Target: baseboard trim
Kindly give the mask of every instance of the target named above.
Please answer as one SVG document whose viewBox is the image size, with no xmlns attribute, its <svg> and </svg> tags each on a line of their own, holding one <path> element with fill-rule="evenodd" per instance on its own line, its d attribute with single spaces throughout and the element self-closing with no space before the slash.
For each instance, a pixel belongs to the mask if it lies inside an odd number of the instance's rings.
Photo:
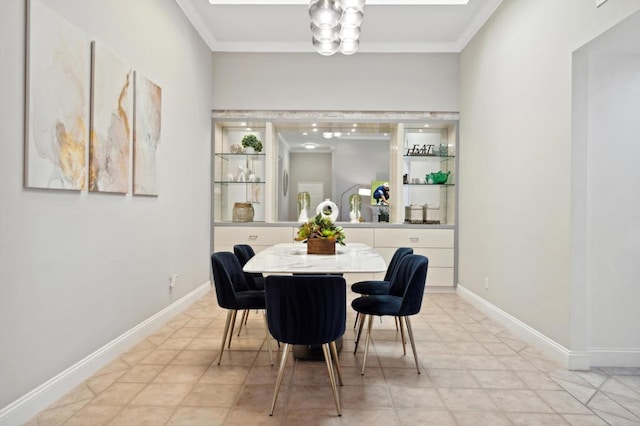
<svg viewBox="0 0 640 426">
<path fill-rule="evenodd" d="M 211 282 L 207 281 L 189 293 L 107 344 L 15 401 L 0 410 L 0 426 L 11 426 L 25 423 L 51 404 L 66 394 L 122 353 L 162 326 L 169 320 L 209 292 L 211 288 Z"/>
<path fill-rule="evenodd" d="M 591 357 L 591 365 L 595 367 L 640 367 L 640 348 L 597 348 L 593 347 L 587 349 Z"/>
<path fill-rule="evenodd" d="M 590 367 L 590 352 L 584 352 L 571 351 L 494 305 L 458 283 L 456 288 L 458 295 L 485 314 L 490 318 L 506 328 L 515 335 L 544 353 L 567 369 L 572 370 L 588 370 Z"/>
</svg>

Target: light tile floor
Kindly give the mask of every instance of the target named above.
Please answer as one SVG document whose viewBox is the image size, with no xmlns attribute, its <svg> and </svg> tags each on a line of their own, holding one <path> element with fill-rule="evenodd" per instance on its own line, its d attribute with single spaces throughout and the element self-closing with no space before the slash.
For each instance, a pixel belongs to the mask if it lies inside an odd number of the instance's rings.
<svg viewBox="0 0 640 426">
<path fill-rule="evenodd" d="M 337 416 L 324 363 L 290 359 L 273 418 L 268 415 L 278 366 L 271 367 L 264 342 L 262 315 L 252 311 L 247 325 L 224 353 L 220 367 L 216 362 L 226 315 L 217 305 L 214 293 L 209 293 L 159 330 L 116 359 L 82 384 L 31 420 L 28 425 L 266 425 L 439 425 L 640 425 L 640 368 L 598 368 L 582 372 L 567 371 L 512 335 L 454 294 L 426 294 L 421 313 L 412 319 L 422 374 L 417 374 L 409 345 L 405 356 L 392 318 L 376 319 L 365 376 L 360 375 L 363 356 L 362 347 L 353 355 L 354 314 L 348 306 L 347 330 L 340 358 L 344 379 L 340 392 L 343 416 Z"/>
</svg>

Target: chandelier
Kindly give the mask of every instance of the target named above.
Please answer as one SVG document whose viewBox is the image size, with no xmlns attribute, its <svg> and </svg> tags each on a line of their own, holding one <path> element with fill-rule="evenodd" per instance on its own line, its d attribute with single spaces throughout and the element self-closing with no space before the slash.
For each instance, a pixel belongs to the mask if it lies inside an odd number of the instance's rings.
<svg viewBox="0 0 640 426">
<path fill-rule="evenodd" d="M 348 55 L 356 53 L 359 47 L 360 28 L 364 16 L 363 11 L 365 0 L 311 0 L 309 7 L 310 24 L 312 35 L 312 43 L 317 52 L 326 56 L 332 55 L 339 51 L 343 54 Z"/>
</svg>

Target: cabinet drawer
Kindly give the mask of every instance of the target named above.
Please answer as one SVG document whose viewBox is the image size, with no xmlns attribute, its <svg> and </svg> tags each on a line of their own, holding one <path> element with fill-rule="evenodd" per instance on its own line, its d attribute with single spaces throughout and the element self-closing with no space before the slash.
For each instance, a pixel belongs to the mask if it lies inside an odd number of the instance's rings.
<svg viewBox="0 0 640 426">
<path fill-rule="evenodd" d="M 454 249 L 422 248 L 414 248 L 414 254 L 417 254 L 425 256 L 429 259 L 429 267 L 447 267 L 451 268 L 454 267 Z M 391 248 L 381 247 L 383 248 L 375 248 L 383 257 L 388 265 L 393 255 L 397 249 L 395 248 Z"/>
<path fill-rule="evenodd" d="M 214 247 L 228 247 L 237 244 L 248 244 L 252 246 L 268 246 L 279 243 L 293 243 L 295 234 L 293 227 L 249 227 L 240 226 L 236 227 L 214 227 Z"/>
<path fill-rule="evenodd" d="M 374 246 L 374 236 L 373 229 L 369 228 L 370 229 L 345 228 L 345 232 L 346 236 L 345 242 L 346 244 L 353 243 L 361 243 L 366 244 L 372 247 Z"/>
<path fill-rule="evenodd" d="M 450 229 L 375 229 L 375 247 L 407 247 L 450 248 L 454 248 L 454 230 Z"/>
<path fill-rule="evenodd" d="M 427 278 L 426 283 L 427 287 L 454 287 L 454 268 L 445 268 L 433 267 L 429 266 L 427 274 Z"/>
</svg>

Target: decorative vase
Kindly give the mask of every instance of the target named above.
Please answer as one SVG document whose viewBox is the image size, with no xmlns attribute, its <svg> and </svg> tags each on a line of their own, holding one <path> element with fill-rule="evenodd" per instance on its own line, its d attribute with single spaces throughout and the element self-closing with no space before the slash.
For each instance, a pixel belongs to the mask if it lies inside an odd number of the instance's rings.
<svg viewBox="0 0 640 426">
<path fill-rule="evenodd" d="M 352 194 L 349 199 L 350 207 L 350 211 L 349 215 L 351 223 L 356 223 L 360 221 L 361 215 L 362 199 L 359 194 Z"/>
<path fill-rule="evenodd" d="M 252 203 L 234 203 L 232 219 L 233 222 L 252 222 L 254 218 L 254 209 Z"/>
<path fill-rule="evenodd" d="M 308 210 L 310 206 L 310 194 L 305 191 L 298 193 L 297 198 L 297 204 L 298 222 L 303 223 L 308 221 Z"/>
<path fill-rule="evenodd" d="M 336 243 L 335 239 L 315 238 L 309 238 L 307 241 L 307 254 L 313 254 L 330 255 L 335 254 L 336 247 Z"/>
</svg>

